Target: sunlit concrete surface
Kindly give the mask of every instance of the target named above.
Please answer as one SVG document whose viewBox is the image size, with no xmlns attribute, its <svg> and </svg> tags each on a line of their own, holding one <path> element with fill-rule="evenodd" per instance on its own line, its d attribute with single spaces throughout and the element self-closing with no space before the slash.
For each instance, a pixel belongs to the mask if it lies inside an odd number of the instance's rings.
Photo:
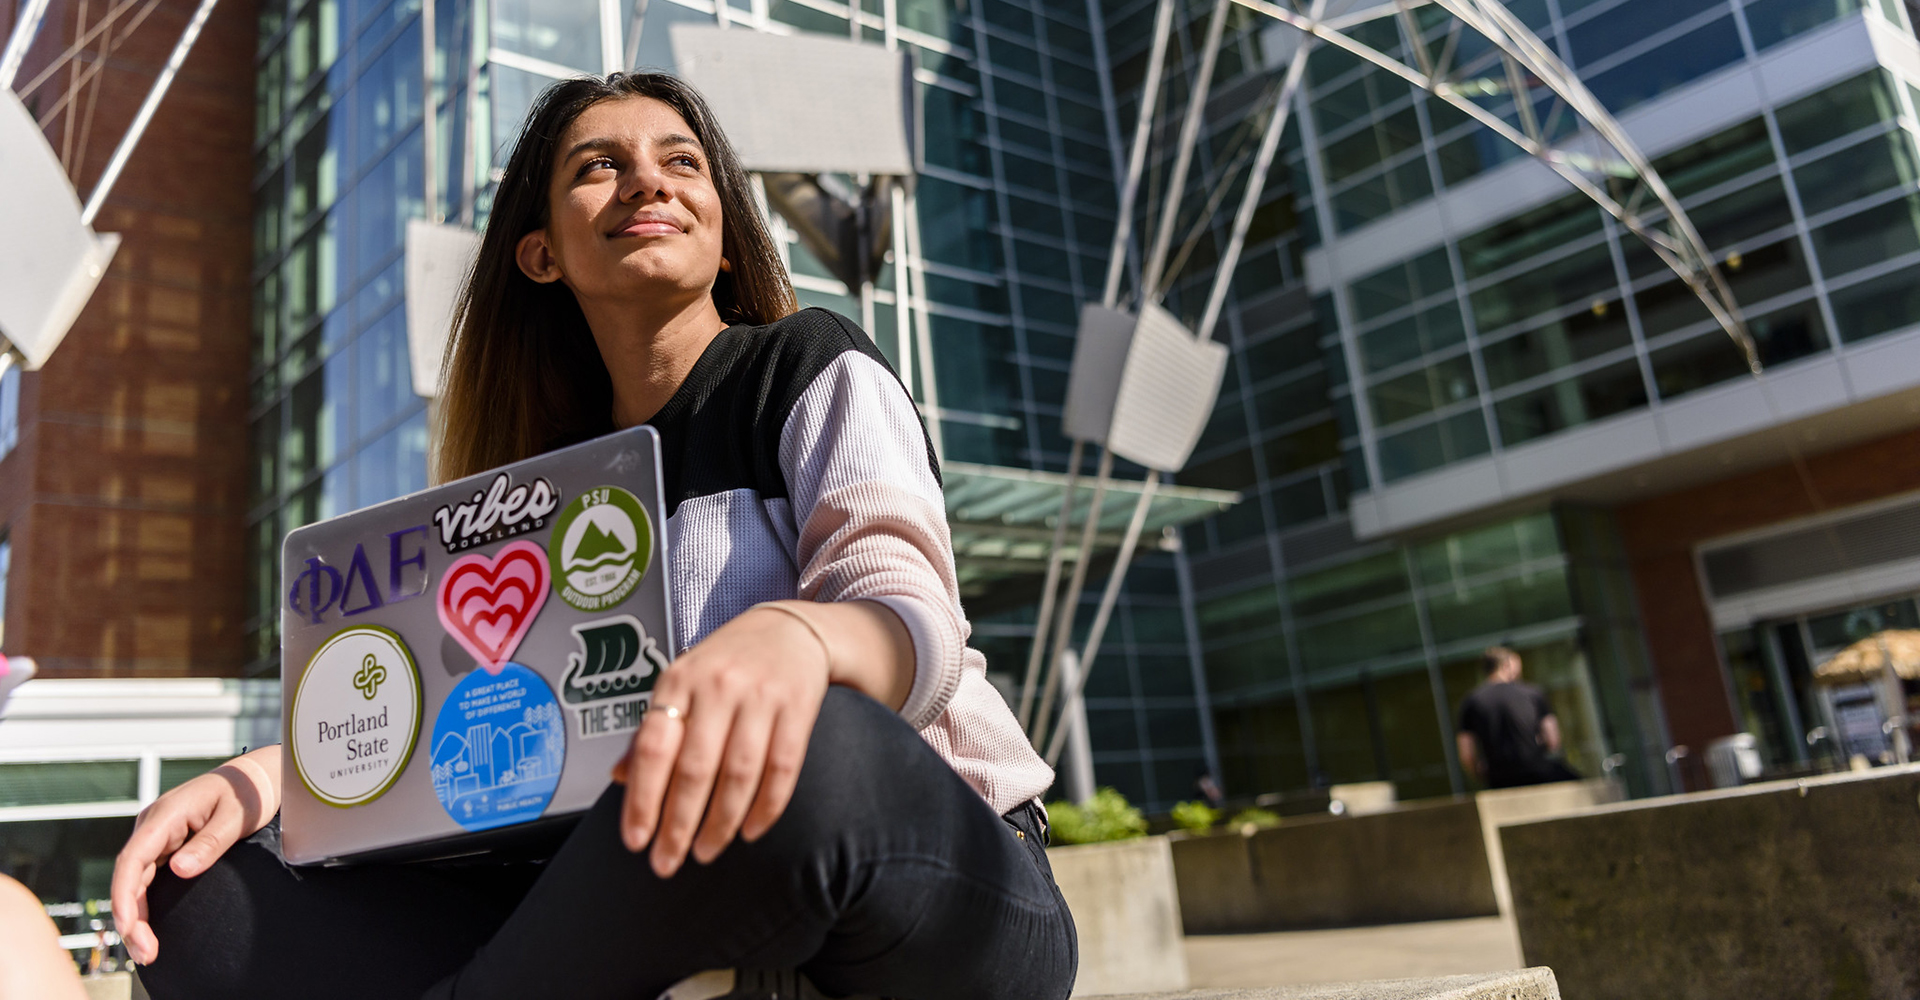
<svg viewBox="0 0 1920 1000">
<path fill-rule="evenodd" d="M 1355 928 L 1221 935 L 1188 936 L 1184 943 L 1193 988 L 1242 988 L 1483 973 L 1521 969 L 1523 964 L 1511 924 L 1499 916 Z"/>
</svg>

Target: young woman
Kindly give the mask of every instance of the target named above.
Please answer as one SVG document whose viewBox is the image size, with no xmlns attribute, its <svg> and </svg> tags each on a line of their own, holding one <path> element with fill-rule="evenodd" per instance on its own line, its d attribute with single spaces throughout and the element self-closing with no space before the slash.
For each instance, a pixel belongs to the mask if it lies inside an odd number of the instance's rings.
<svg viewBox="0 0 1920 1000">
<path fill-rule="evenodd" d="M 1045 860 L 1039 795 L 1051 781 L 968 647 L 935 461 L 909 398 L 868 337 L 832 312 L 799 310 L 733 151 L 699 95 L 669 75 L 616 74 L 554 84 L 537 101 L 502 178 L 448 358 L 435 461 L 443 482 L 639 423 L 654 425 L 663 441 L 674 612 L 686 649 L 659 681 L 648 716 L 606 793 L 549 859 L 528 863 L 287 868 L 276 854 L 280 748 L 260 749 L 165 795 L 145 811 L 115 869 L 115 917 L 154 997 L 649 998 L 703 969 L 799 970 L 824 992 L 916 998 L 1065 998 L 1077 963 L 1074 930 Z"/>
</svg>

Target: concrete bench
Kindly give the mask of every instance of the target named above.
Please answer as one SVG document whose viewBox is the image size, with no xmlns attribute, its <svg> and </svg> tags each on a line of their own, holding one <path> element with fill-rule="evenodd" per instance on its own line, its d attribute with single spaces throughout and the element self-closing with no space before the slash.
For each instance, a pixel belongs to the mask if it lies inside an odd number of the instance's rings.
<svg viewBox="0 0 1920 1000">
<path fill-rule="evenodd" d="M 1258 989 L 1211 990 L 1170 993 L 1127 995 L 1126 1000 L 1560 1000 L 1561 995 L 1552 972 L 1544 967 L 1499 973 L 1351 983 L 1318 984 Z"/>
</svg>

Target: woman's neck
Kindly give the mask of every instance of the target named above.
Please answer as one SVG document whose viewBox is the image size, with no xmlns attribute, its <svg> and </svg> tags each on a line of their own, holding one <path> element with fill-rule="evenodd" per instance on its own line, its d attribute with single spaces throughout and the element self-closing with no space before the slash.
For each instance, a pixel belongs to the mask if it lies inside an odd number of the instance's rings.
<svg viewBox="0 0 1920 1000">
<path fill-rule="evenodd" d="M 726 326 L 709 294 L 701 294 L 679 311 L 663 314 L 634 307 L 634 303 L 582 303 L 582 309 L 611 378 L 613 393 L 612 419 L 616 427 L 622 429 L 643 424 L 659 412 L 678 390 L 707 346 Z"/>
</svg>

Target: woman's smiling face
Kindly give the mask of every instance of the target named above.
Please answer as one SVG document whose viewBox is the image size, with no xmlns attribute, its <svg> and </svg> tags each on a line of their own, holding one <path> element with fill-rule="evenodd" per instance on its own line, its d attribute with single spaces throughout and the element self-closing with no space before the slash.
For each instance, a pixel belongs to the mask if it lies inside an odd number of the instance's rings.
<svg viewBox="0 0 1920 1000">
<path fill-rule="evenodd" d="M 681 115 L 665 103 L 645 96 L 596 103 L 577 118 L 561 138 L 549 186 L 549 223 L 521 239 L 520 267 L 537 281 L 561 280 L 583 300 L 631 298 L 636 295 L 681 297 L 708 294 L 722 266 L 722 208 L 705 150 Z"/>
</svg>

